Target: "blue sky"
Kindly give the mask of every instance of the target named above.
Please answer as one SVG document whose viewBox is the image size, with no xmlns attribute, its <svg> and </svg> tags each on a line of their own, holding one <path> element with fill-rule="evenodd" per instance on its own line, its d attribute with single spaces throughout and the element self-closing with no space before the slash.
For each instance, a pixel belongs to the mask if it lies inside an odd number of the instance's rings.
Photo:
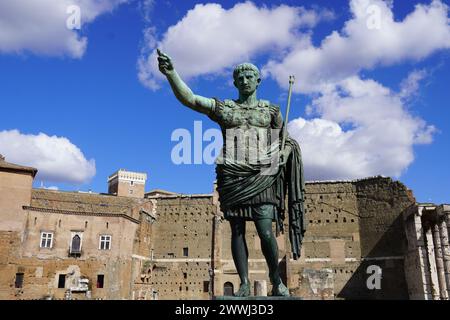
<svg viewBox="0 0 450 320">
<path fill-rule="evenodd" d="M 41 13 L 29 10 L 21 0 L 11 4 L 0 4 L 0 23 L 10 23 L 11 28 L 0 32 L 0 105 L 3 110 L 0 120 L 0 151 L 8 161 L 35 166 L 41 171 L 34 185 L 55 186 L 62 190 L 89 190 L 107 192 L 107 176 L 120 168 L 148 173 L 147 190 L 158 188 L 184 193 L 211 193 L 215 166 L 206 164 L 174 165 L 170 152 L 177 142 L 171 141 L 171 132 L 182 127 L 193 133 L 194 121 L 202 121 L 203 130 L 219 127 L 206 117 L 182 106 L 174 97 L 169 87 L 155 72 L 152 56 L 156 43 L 174 59 L 175 66 L 196 94 L 224 99 L 236 97 L 236 89 L 231 85 L 232 66 L 249 59 L 261 68 L 264 76 L 258 96 L 280 105 L 283 113 L 286 106 L 287 73 L 294 73 L 298 80 L 292 106 L 290 132 L 302 144 L 307 174 L 310 179 L 350 179 L 379 174 L 392 176 L 406 184 L 421 202 L 450 203 L 450 186 L 448 110 L 450 73 L 449 57 L 450 31 L 446 1 L 395 1 L 390 6 L 381 1 L 256 1 L 243 4 L 235 1 L 218 1 L 214 4 L 198 1 L 156 1 L 147 6 L 141 1 L 104 0 L 99 7 L 85 7 L 91 0 L 62 2 L 81 5 L 82 29 L 69 31 L 63 23 L 69 15 L 63 10 L 47 16 L 48 8 Z M 360 26 L 369 5 L 378 7 L 382 23 L 380 30 L 366 30 Z M 20 24 L 20 14 L 31 18 L 31 25 L 39 31 L 34 33 Z M 237 48 L 223 39 L 236 38 Z M 51 22 L 54 17 L 56 27 L 64 29 L 58 34 Z M 337 32 L 331 41 L 324 41 L 332 32 Z M 214 25 L 204 27 L 208 17 Z M 424 27 L 430 36 L 423 37 Z M 81 38 L 88 40 L 83 48 Z M 238 21 L 243 15 L 248 22 Z M 46 19 L 46 24 L 40 24 L 40 19 Z"/>
</svg>

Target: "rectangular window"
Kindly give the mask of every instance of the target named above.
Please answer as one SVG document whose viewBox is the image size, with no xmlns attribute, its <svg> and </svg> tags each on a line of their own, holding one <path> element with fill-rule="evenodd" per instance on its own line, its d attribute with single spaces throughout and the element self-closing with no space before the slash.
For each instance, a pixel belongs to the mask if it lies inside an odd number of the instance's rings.
<svg viewBox="0 0 450 320">
<path fill-rule="evenodd" d="M 203 292 L 209 292 L 210 282 L 208 281 L 203 281 Z"/>
<path fill-rule="evenodd" d="M 65 288 L 65 284 L 66 276 L 65 274 L 60 274 L 58 280 L 58 288 Z"/>
<path fill-rule="evenodd" d="M 111 235 L 102 235 L 100 236 L 100 240 L 99 249 L 102 250 L 110 250 L 111 248 Z"/>
<path fill-rule="evenodd" d="M 184 257 L 188 257 L 188 251 L 189 251 L 187 247 L 183 248 L 183 255 Z"/>
<path fill-rule="evenodd" d="M 51 232 L 41 232 L 41 236 L 40 245 L 41 248 L 52 248 L 53 240 L 53 233 Z"/>
<path fill-rule="evenodd" d="M 104 276 L 103 274 L 99 274 L 97 277 L 97 288 L 103 288 L 104 286 Z"/>
<path fill-rule="evenodd" d="M 23 286 L 24 273 L 16 273 L 15 284 L 15 288 L 22 288 Z"/>
</svg>

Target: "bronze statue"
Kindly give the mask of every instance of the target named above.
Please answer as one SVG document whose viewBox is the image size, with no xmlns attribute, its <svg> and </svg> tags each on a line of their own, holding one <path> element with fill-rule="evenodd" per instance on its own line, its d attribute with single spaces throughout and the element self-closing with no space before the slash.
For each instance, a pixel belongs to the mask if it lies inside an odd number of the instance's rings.
<svg viewBox="0 0 450 320">
<path fill-rule="evenodd" d="M 276 221 L 276 233 L 283 231 L 283 223 L 285 216 L 285 200 L 287 194 L 287 209 L 289 221 L 289 233 L 293 258 L 297 260 L 300 255 L 300 248 L 306 225 L 304 217 L 304 179 L 300 148 L 297 142 L 288 136 L 284 136 L 285 146 L 280 150 L 280 139 L 284 124 L 279 107 L 267 101 L 257 99 L 257 88 L 261 81 L 258 68 L 251 63 L 244 63 L 237 66 L 233 72 L 234 84 L 240 93 L 237 100 L 221 100 L 195 95 L 177 73 L 169 56 L 158 50 L 159 69 L 167 78 L 177 99 L 184 105 L 207 116 L 220 125 L 224 139 L 222 153 L 216 161 L 217 187 L 221 209 L 225 219 L 229 220 L 232 233 L 231 244 L 233 259 L 241 281 L 240 287 L 235 295 L 243 297 L 250 295 L 250 283 L 248 275 L 248 250 L 245 238 L 246 221 L 254 221 L 261 243 L 261 248 L 269 269 L 269 275 L 272 285 L 272 296 L 289 296 L 289 289 L 283 284 L 280 274 L 278 260 L 278 248 L 275 236 L 272 230 L 272 222 Z M 257 132 L 254 142 L 244 139 L 243 143 L 234 144 L 234 137 L 253 131 Z M 275 141 L 267 148 L 261 148 L 261 141 Z M 240 153 L 244 155 L 237 160 L 235 155 Z M 275 162 L 276 170 L 269 170 Z"/>
</svg>

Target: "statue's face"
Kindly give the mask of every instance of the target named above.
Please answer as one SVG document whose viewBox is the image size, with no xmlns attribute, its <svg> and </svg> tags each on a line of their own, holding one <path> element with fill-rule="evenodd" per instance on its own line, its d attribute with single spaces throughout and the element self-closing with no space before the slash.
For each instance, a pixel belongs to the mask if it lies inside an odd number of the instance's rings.
<svg viewBox="0 0 450 320">
<path fill-rule="evenodd" d="M 238 89 L 241 94 L 244 94 L 249 95 L 256 91 L 257 88 L 261 80 L 260 79 L 256 77 L 255 73 L 249 70 L 246 70 L 239 73 L 234 82 L 235 85 Z"/>
</svg>

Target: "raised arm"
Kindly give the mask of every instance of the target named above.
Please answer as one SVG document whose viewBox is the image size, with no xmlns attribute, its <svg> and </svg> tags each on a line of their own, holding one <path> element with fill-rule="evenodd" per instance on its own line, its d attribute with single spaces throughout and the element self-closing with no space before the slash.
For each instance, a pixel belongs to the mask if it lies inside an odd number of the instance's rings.
<svg viewBox="0 0 450 320">
<path fill-rule="evenodd" d="M 210 98 L 206 98 L 202 96 L 195 95 L 192 91 L 180 77 L 176 71 L 171 60 L 169 56 L 163 53 L 158 49 L 157 50 L 158 56 L 159 70 L 166 76 L 177 99 L 184 105 L 194 110 L 205 114 L 209 114 L 213 109 L 215 104 L 215 100 Z"/>
</svg>

